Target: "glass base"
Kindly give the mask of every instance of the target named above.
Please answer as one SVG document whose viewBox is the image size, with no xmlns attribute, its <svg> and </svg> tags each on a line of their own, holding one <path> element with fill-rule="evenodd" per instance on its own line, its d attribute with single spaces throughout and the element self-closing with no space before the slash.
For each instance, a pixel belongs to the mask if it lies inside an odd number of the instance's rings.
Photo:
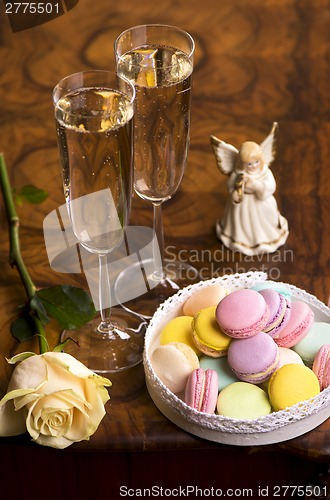
<svg viewBox="0 0 330 500">
<path fill-rule="evenodd" d="M 142 362 L 142 358 L 144 345 L 144 335 L 147 323 L 136 316 L 129 313 L 121 308 L 112 308 L 111 320 L 115 326 L 115 331 L 109 333 L 101 333 L 97 330 L 100 323 L 100 317 L 96 318 L 78 330 L 67 330 L 62 333 L 61 340 L 62 342 L 69 337 L 74 340 L 67 343 L 64 350 L 80 361 L 91 370 L 103 376 L 107 376 L 117 372 L 121 372 L 134 367 Z"/>
<path fill-rule="evenodd" d="M 161 279 L 153 274 L 147 274 L 146 270 L 152 268 L 152 259 L 147 259 L 130 266 L 119 274 L 115 284 L 115 290 L 116 298 L 123 308 L 130 313 L 137 315 L 144 319 L 150 319 L 161 303 L 181 289 L 200 280 L 197 270 L 193 266 L 177 261 L 165 261 L 165 278 Z M 144 277 L 146 288 L 148 291 L 141 295 L 134 293 L 134 285 L 137 281 L 136 278 L 141 270 L 141 266 L 144 271 Z M 131 300 L 126 301 L 124 296 L 120 296 L 120 290 L 127 290 L 127 283 L 130 283 L 130 290 L 133 296 L 138 297 Z"/>
</svg>

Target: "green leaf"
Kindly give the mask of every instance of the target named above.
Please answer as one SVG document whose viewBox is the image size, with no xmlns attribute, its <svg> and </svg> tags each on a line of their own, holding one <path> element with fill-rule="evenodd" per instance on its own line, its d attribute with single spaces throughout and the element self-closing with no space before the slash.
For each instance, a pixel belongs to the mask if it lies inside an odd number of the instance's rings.
<svg viewBox="0 0 330 500">
<path fill-rule="evenodd" d="M 38 296 L 38 291 L 33 297 L 30 302 L 30 306 L 32 310 L 36 312 L 41 322 L 45 325 L 49 322 L 49 317 L 48 317 L 46 308 L 44 306 L 43 302 Z"/>
<path fill-rule="evenodd" d="M 35 356 L 37 355 L 33 352 L 31 352 L 27 351 L 27 352 L 20 353 L 16 355 L 15 355 L 11 358 L 6 358 L 7 362 L 10 364 L 16 364 L 16 363 L 24 360 L 29 358 L 30 357 Z"/>
<path fill-rule="evenodd" d="M 27 185 L 23 187 L 17 192 L 15 192 L 16 203 L 21 206 L 23 201 L 26 201 L 32 204 L 39 204 L 43 202 L 48 196 L 47 192 L 32 185 Z"/>
<path fill-rule="evenodd" d="M 43 305 L 48 315 L 56 319 L 61 327 L 69 330 L 76 329 L 84 325 L 94 317 L 96 312 L 91 296 L 86 292 L 80 288 L 69 285 L 61 285 L 43 289 L 38 291 L 37 294 Z"/>
<path fill-rule="evenodd" d="M 36 329 L 33 320 L 28 313 L 27 313 L 14 320 L 11 326 L 11 332 L 12 336 L 18 340 L 19 342 L 23 342 L 32 338 L 36 334 Z"/>
<path fill-rule="evenodd" d="M 67 344 L 71 342 L 73 342 L 77 344 L 78 345 L 77 341 L 70 337 L 67 337 L 64 341 L 60 343 L 53 348 L 53 352 L 60 352 L 64 351 Z"/>
</svg>

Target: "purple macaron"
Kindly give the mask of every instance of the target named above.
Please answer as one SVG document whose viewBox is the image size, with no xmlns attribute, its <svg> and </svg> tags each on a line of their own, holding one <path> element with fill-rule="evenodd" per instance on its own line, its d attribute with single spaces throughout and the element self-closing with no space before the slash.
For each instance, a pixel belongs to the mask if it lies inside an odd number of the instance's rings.
<svg viewBox="0 0 330 500">
<path fill-rule="evenodd" d="M 269 308 L 270 313 L 268 322 L 263 329 L 263 331 L 269 334 L 273 338 L 277 338 L 280 333 L 285 327 L 290 319 L 291 311 L 291 303 L 282 295 L 273 289 L 268 288 L 258 291 L 263 297 Z"/>
<path fill-rule="evenodd" d="M 270 378 L 279 365 L 280 358 L 279 349 L 273 338 L 265 332 L 261 332 L 252 337 L 244 339 L 234 339 L 229 346 L 228 355 L 228 363 L 231 369 L 240 380 L 254 384 L 258 384 Z"/>
</svg>

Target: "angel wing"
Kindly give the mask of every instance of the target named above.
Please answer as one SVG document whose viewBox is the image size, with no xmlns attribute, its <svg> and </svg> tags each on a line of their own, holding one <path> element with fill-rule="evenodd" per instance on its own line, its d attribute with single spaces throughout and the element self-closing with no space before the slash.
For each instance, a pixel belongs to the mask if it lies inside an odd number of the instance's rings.
<svg viewBox="0 0 330 500">
<path fill-rule="evenodd" d="M 217 165 L 222 174 L 229 175 L 233 171 L 238 155 L 238 149 L 231 145 L 215 137 L 215 136 L 211 135 L 210 139 L 211 143 L 216 159 Z"/>
<path fill-rule="evenodd" d="M 276 149 L 277 133 L 278 129 L 278 123 L 274 122 L 270 133 L 260 145 L 260 147 L 262 151 L 264 163 L 269 166 L 271 164 L 275 157 Z"/>
</svg>

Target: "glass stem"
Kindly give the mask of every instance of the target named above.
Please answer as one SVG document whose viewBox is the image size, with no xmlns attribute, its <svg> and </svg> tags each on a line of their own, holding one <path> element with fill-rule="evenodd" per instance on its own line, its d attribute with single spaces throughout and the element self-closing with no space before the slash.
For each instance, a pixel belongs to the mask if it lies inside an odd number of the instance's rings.
<svg viewBox="0 0 330 500">
<path fill-rule="evenodd" d="M 154 240 L 154 246 L 153 250 L 155 271 L 154 269 L 154 276 L 157 281 L 164 282 L 166 277 L 164 262 L 164 237 L 162 217 L 162 203 L 155 204 L 154 202 L 153 208 L 154 233 L 156 237 Z"/>
<path fill-rule="evenodd" d="M 99 306 L 101 318 L 101 322 L 98 328 L 98 332 L 105 334 L 112 334 L 114 329 L 110 319 L 111 315 L 111 290 L 108 269 L 107 254 L 98 254 L 99 264 Z"/>
</svg>

